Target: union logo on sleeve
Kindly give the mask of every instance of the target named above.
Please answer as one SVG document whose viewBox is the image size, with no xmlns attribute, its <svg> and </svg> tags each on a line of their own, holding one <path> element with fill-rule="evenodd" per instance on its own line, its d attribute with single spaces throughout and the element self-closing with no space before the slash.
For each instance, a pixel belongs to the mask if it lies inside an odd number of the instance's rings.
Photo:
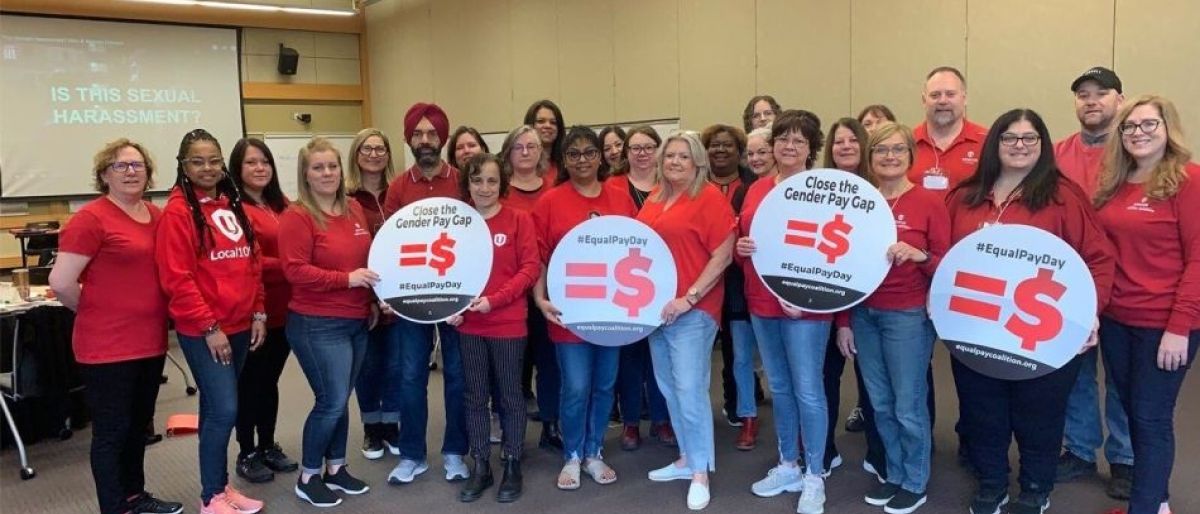
<svg viewBox="0 0 1200 514">
<path fill-rule="evenodd" d="M 218 230 L 232 242 L 238 242 L 243 238 L 244 233 L 233 212 L 226 209 L 218 209 L 212 213 L 211 218 Z"/>
<path fill-rule="evenodd" d="M 502 233 L 498 233 L 493 235 L 493 242 L 495 246 L 499 247 L 503 247 L 507 242 L 507 235 Z"/>
</svg>

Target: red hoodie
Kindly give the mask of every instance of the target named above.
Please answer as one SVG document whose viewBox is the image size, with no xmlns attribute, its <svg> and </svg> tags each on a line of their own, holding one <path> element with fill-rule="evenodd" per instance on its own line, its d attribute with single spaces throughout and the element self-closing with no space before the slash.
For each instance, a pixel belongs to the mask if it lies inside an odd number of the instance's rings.
<svg viewBox="0 0 1200 514">
<path fill-rule="evenodd" d="M 263 312 L 265 295 L 260 263 L 255 251 L 248 245 L 245 230 L 237 221 L 226 197 L 210 198 L 197 191 L 201 212 L 211 233 L 202 249 L 189 206 L 180 188 L 176 186 L 171 192 L 157 232 L 156 259 L 161 284 L 169 300 L 168 311 L 178 333 L 191 337 L 199 337 L 216 322 L 227 335 L 249 330 L 254 312 Z"/>
</svg>

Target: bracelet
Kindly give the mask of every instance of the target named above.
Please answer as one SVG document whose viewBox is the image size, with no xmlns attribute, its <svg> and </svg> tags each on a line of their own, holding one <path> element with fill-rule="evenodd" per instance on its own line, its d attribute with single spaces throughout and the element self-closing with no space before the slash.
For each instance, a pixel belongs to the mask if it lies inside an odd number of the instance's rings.
<svg viewBox="0 0 1200 514">
<path fill-rule="evenodd" d="M 205 330 L 203 335 L 206 337 L 213 335 L 221 331 L 219 323 L 215 322 Z"/>
<path fill-rule="evenodd" d="M 252 316 L 252 321 L 266 322 L 268 318 L 267 314 L 264 312 L 255 312 Z"/>
</svg>

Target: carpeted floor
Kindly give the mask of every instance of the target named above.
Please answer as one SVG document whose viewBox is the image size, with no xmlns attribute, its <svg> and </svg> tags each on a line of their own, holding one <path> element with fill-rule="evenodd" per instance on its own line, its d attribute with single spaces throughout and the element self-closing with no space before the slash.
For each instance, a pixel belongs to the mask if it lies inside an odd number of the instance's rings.
<svg viewBox="0 0 1200 514">
<path fill-rule="evenodd" d="M 674 459 L 673 450 L 649 442 L 636 452 L 620 451 L 617 428 L 608 432 L 606 459 L 620 475 L 617 483 L 602 487 L 586 479 L 580 491 L 566 492 L 555 489 L 554 481 L 561 462 L 558 455 L 536 448 L 540 424 L 529 423 L 525 464 L 525 494 L 518 503 L 497 505 L 490 494 L 474 504 L 461 504 L 455 498 L 460 485 L 445 482 L 438 453 L 441 437 L 441 373 L 435 373 L 430 383 L 430 470 L 411 484 L 399 487 L 386 485 L 385 479 L 396 458 L 366 461 L 357 450 L 362 435 L 355 405 L 352 415 L 349 458 L 352 471 L 374 488 L 366 495 L 349 498 L 333 511 L 364 513 L 605 512 L 624 514 L 685 511 L 686 480 L 663 484 L 647 481 L 645 473 Z M 95 513 L 94 490 L 88 462 L 89 431 L 85 429 L 66 442 L 43 441 L 28 448 L 38 476 L 30 481 L 20 481 L 16 451 L 9 449 L 0 454 L 0 513 Z M 738 430 L 725 424 L 719 413 L 719 375 L 713 382 L 716 425 L 718 473 L 712 475 L 713 499 L 706 512 L 795 512 L 796 493 L 765 499 L 752 495 L 749 486 L 777 461 L 769 405 L 759 408 L 765 426 L 757 450 L 741 453 L 732 447 Z M 945 350 L 939 350 L 935 360 L 939 418 L 935 430 L 936 450 L 928 502 L 919 513 L 965 513 L 975 482 L 955 464 L 956 440 L 953 431 L 956 401 Z M 1174 513 L 1200 513 L 1200 407 L 1200 386 L 1194 378 L 1186 382 L 1177 420 L 1177 458 L 1172 484 Z M 149 448 L 146 459 L 148 487 L 160 497 L 184 501 L 187 512 L 197 512 L 199 491 L 195 436 L 167 440 Z M 846 461 L 827 482 L 826 512 L 833 514 L 879 513 L 882 509 L 864 504 L 862 496 L 874 479 L 860 469 L 865 446 L 861 434 L 849 434 L 839 429 L 836 441 Z M 284 393 L 278 436 L 285 450 L 298 459 L 301 427 L 313 397 L 295 361 L 289 364 L 281 384 Z M 1099 514 L 1120 504 L 1104 496 L 1102 477 L 1094 477 L 1056 487 L 1049 512 Z M 253 485 L 231 478 L 244 492 L 267 501 L 267 512 L 275 514 L 319 511 L 297 500 L 292 491 L 295 474 L 284 474 L 267 484 Z M 160 427 L 169 414 L 196 411 L 196 397 L 186 397 L 180 374 L 168 365 L 169 380 L 160 393 L 156 421 Z M 843 417 L 855 401 L 852 370 L 843 375 Z M 231 443 L 231 463 L 236 450 Z"/>
</svg>

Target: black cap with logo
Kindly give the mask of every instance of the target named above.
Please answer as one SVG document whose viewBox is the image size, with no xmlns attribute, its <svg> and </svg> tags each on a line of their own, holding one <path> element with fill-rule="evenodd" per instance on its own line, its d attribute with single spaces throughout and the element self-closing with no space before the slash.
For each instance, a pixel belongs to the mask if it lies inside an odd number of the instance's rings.
<svg viewBox="0 0 1200 514">
<path fill-rule="evenodd" d="M 1112 70 L 1102 67 L 1093 67 L 1082 74 L 1071 83 L 1071 91 L 1075 92 L 1085 81 L 1094 81 L 1102 87 L 1108 89 L 1114 89 L 1119 93 L 1123 93 L 1121 80 Z"/>
</svg>

